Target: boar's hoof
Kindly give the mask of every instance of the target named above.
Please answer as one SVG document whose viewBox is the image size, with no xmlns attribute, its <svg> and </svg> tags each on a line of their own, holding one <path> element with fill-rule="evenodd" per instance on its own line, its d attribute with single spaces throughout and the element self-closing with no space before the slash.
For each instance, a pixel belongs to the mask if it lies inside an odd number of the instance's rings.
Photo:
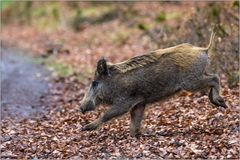
<svg viewBox="0 0 240 160">
<path fill-rule="evenodd" d="M 141 134 L 141 132 L 139 131 L 130 131 L 130 135 L 133 137 L 139 137 Z"/>
<path fill-rule="evenodd" d="M 130 133 L 131 137 L 133 137 L 140 138 L 141 134 L 140 132 L 136 133 Z"/>
<path fill-rule="evenodd" d="M 81 108 L 78 110 L 83 114 L 85 114 L 85 111 Z"/>
<path fill-rule="evenodd" d="M 87 125 L 82 128 L 82 131 L 90 131 L 94 130 L 98 128 L 98 125 L 94 123 L 91 123 Z"/>
<path fill-rule="evenodd" d="M 219 97 L 217 101 L 219 107 L 220 106 L 224 108 L 227 108 L 227 106 L 224 101 L 223 98 Z"/>
<path fill-rule="evenodd" d="M 215 99 L 210 98 L 211 103 L 214 104 L 214 105 L 220 107 L 218 106 L 225 108 L 227 108 L 227 106 L 224 101 L 222 97 L 218 96 L 220 97 L 214 98 Z"/>
<path fill-rule="evenodd" d="M 216 96 L 214 96 L 212 87 L 208 96 L 211 103 L 218 107 L 220 106 L 224 108 L 227 108 L 227 105 L 225 103 L 223 98 L 218 95 Z"/>
</svg>

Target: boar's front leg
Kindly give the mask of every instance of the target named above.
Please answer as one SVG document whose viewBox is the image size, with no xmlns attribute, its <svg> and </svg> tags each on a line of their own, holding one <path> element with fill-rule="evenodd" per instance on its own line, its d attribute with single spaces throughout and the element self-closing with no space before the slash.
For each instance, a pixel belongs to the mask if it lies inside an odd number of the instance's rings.
<svg viewBox="0 0 240 160">
<path fill-rule="evenodd" d="M 97 129 L 100 125 L 112 119 L 113 118 L 120 116 L 127 112 L 128 112 L 128 111 L 131 106 L 129 105 L 115 105 L 113 106 L 105 113 L 99 118 L 93 122 L 85 126 L 84 126 L 82 130 L 84 131 L 88 131 Z"/>
<path fill-rule="evenodd" d="M 141 121 L 142 121 L 144 114 L 145 105 L 143 104 L 139 104 L 135 106 L 134 106 L 131 111 L 130 113 L 131 115 L 131 119 L 130 132 L 131 136 L 138 136 L 136 135 L 140 134 Z"/>
</svg>

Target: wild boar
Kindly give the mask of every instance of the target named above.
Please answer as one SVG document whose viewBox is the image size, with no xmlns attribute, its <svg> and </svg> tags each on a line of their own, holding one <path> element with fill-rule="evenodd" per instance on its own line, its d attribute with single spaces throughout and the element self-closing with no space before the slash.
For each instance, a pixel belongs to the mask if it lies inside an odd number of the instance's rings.
<svg viewBox="0 0 240 160">
<path fill-rule="evenodd" d="M 212 32 L 208 47 L 199 47 L 186 43 L 178 45 L 173 47 L 157 50 L 144 55 L 134 57 L 123 62 L 114 64 L 108 62 L 104 59 L 100 59 L 97 63 L 94 79 L 90 87 L 84 97 L 81 103 L 80 110 L 82 113 L 93 110 L 100 104 L 106 104 L 111 105 L 110 109 L 99 118 L 93 122 L 83 127 L 82 130 L 95 130 L 102 124 L 114 118 L 122 115 L 130 111 L 131 118 L 130 133 L 133 137 L 134 136 L 140 133 L 140 126 L 143 118 L 145 106 L 150 103 L 165 99 L 183 90 L 190 91 L 197 91 L 203 89 L 210 88 L 209 98 L 211 103 L 216 106 L 227 107 L 223 99 L 220 95 L 220 81 L 218 75 L 207 73 L 206 68 L 210 59 L 209 54 L 210 49 L 212 46 L 215 35 L 215 32 Z"/>
</svg>

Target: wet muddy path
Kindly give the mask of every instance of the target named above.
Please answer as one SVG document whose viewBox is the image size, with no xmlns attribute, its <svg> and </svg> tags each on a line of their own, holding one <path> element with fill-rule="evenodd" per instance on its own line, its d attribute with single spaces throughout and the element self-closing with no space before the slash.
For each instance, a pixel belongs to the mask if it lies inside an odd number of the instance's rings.
<svg viewBox="0 0 240 160">
<path fill-rule="evenodd" d="M 1 62 L 0 66 L 1 72 L 1 119 L 10 118 L 18 119 L 25 118 L 29 118 L 34 117 L 38 115 L 43 114 L 46 109 L 45 105 L 41 102 L 41 98 L 47 94 L 49 90 L 49 81 L 50 75 L 48 71 L 41 65 L 35 62 L 34 58 L 28 56 L 21 51 L 20 51 L 3 47 L 1 48 Z"/>
</svg>

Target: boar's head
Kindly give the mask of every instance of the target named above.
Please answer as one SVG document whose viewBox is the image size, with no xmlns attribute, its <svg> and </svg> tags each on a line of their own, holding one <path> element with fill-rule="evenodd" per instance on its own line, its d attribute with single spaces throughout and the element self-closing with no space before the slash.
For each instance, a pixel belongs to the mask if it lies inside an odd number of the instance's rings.
<svg viewBox="0 0 240 160">
<path fill-rule="evenodd" d="M 83 113 L 93 110 L 99 105 L 104 102 L 104 98 L 108 89 L 108 85 L 109 73 L 106 60 L 103 58 L 99 60 L 97 64 L 97 70 L 96 68 L 94 79 L 91 84 L 81 103 L 80 110 Z"/>
</svg>

